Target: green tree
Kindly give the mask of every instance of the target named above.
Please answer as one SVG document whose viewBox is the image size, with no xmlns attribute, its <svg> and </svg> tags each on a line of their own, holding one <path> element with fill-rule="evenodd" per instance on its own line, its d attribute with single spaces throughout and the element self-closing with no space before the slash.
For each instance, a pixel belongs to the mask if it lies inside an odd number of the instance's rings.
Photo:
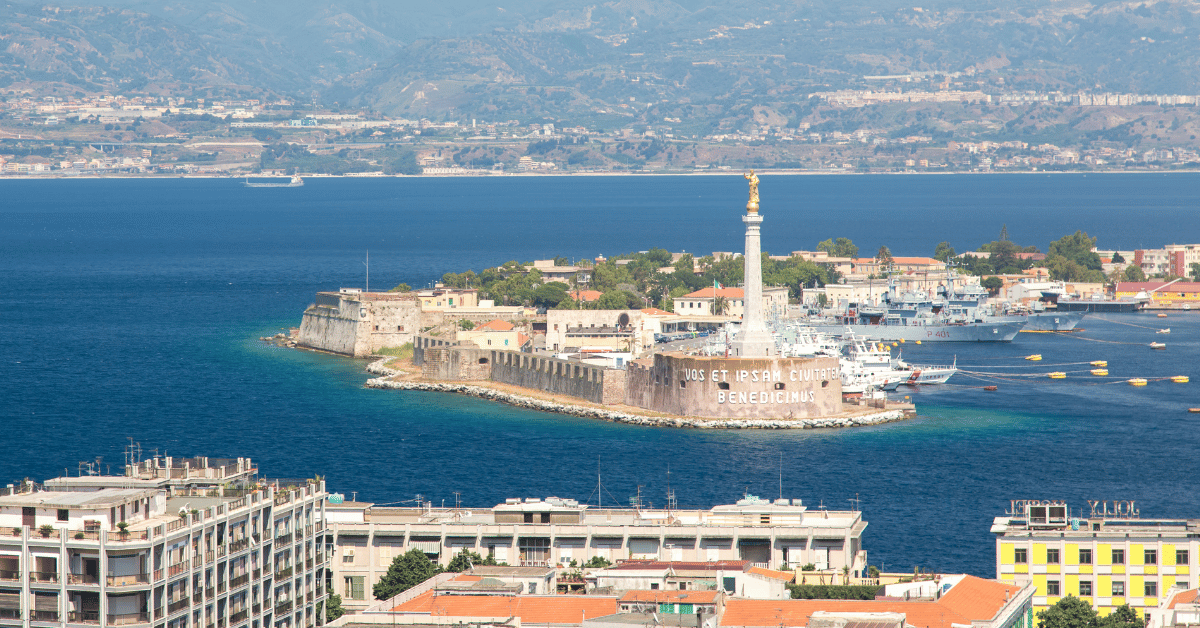
<svg viewBox="0 0 1200 628">
<path fill-rule="evenodd" d="M 1099 624 L 1100 628 L 1145 628 L 1145 623 L 1135 610 L 1131 608 L 1128 604 L 1124 604 L 1116 609 L 1107 616 L 1099 620 Z"/>
<path fill-rule="evenodd" d="M 1119 252 L 1115 251 L 1111 259 L 1111 263 L 1116 264 L 1125 263 L 1125 257 L 1121 256 Z"/>
<path fill-rule="evenodd" d="M 849 238 L 840 237 L 835 240 L 829 239 L 818 243 L 816 247 L 818 251 L 824 251 L 833 257 L 855 258 L 858 253 L 858 248 Z"/>
<path fill-rule="evenodd" d="M 1190 278 L 1194 281 L 1200 281 L 1200 263 L 1193 262 L 1189 266 L 1189 272 Z"/>
<path fill-rule="evenodd" d="M 411 286 L 406 283 L 401 283 L 396 286 L 389 291 L 394 292 L 408 292 L 412 290 Z"/>
<path fill-rule="evenodd" d="M 948 242 L 944 241 L 939 243 L 935 249 L 933 258 L 943 262 L 947 262 L 956 256 L 956 253 L 954 248 L 950 246 Z"/>
<path fill-rule="evenodd" d="M 394 558 L 387 572 L 373 588 L 373 593 L 377 600 L 386 600 L 428 579 L 441 572 L 441 567 L 434 563 L 420 549 L 414 548 L 406 553 Z"/>
<path fill-rule="evenodd" d="M 473 322 L 467 319 L 461 319 L 458 324 L 460 329 L 467 331 L 474 329 L 475 325 Z"/>
<path fill-rule="evenodd" d="M 876 258 L 879 261 L 881 268 L 885 266 L 889 266 L 893 263 L 893 258 L 889 248 L 885 245 L 882 245 L 877 253 Z"/>
<path fill-rule="evenodd" d="M 1131 264 L 1124 269 L 1123 276 L 1123 280 L 1127 282 L 1144 282 L 1147 278 L 1144 271 L 1139 266 Z"/>
<path fill-rule="evenodd" d="M 724 315 L 728 307 L 728 299 L 723 296 L 715 296 L 713 304 L 713 314 L 717 316 Z"/>
<path fill-rule="evenodd" d="M 1002 224 L 1002 226 L 998 240 L 1003 242 L 1005 241 L 1009 241 L 1009 238 L 1006 224 Z"/>
<path fill-rule="evenodd" d="M 459 573 L 469 570 L 474 566 L 484 564 L 485 559 L 477 553 L 463 548 L 460 553 L 456 554 L 451 560 L 445 571 Z"/>
<path fill-rule="evenodd" d="M 1053 606 L 1037 614 L 1039 628 L 1099 628 L 1099 621 L 1098 614 L 1091 605 L 1075 596 L 1068 596 L 1061 599 Z"/>
<path fill-rule="evenodd" d="M 1003 286 L 1003 280 L 995 276 L 991 276 L 981 280 L 981 286 L 989 291 L 989 293 L 995 296 Z"/>
<path fill-rule="evenodd" d="M 1102 264 L 1099 255 L 1092 250 L 1096 247 L 1097 238 L 1089 237 L 1084 231 L 1078 230 L 1074 234 L 1068 235 L 1050 243 L 1048 250 L 1048 258 L 1059 256 L 1070 260 L 1087 269 L 1094 270 L 1101 270 Z"/>
<path fill-rule="evenodd" d="M 585 568 L 605 568 L 612 565 L 611 561 L 601 556 L 593 556 L 582 566 Z"/>
<path fill-rule="evenodd" d="M 568 298 L 568 286 L 560 282 L 550 282 L 537 287 L 533 292 L 532 297 L 534 305 L 540 307 L 555 308 Z"/>
<path fill-rule="evenodd" d="M 345 611 L 341 604 L 342 601 L 340 595 L 332 594 L 327 598 L 325 607 L 326 623 L 331 622 L 339 618 L 345 614 Z"/>
</svg>

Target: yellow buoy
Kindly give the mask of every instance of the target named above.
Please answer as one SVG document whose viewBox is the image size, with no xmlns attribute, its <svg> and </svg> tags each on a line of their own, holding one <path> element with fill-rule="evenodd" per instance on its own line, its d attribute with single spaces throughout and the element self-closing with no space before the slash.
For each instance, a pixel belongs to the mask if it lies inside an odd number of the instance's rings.
<svg viewBox="0 0 1200 628">
<path fill-rule="evenodd" d="M 1048 374 L 1048 378 L 1055 379 L 1066 379 L 1066 373 L 1062 372 L 1052 372 Z"/>
<path fill-rule="evenodd" d="M 1143 378 L 1133 378 L 1126 381 L 1131 385 L 1137 387 L 1146 386 L 1147 384 L 1147 380 Z"/>
<path fill-rule="evenodd" d="M 914 342 L 918 345 L 921 345 L 922 343 L 921 339 Z"/>
<path fill-rule="evenodd" d="M 900 339 L 899 343 L 905 343 L 905 339 Z"/>
<path fill-rule="evenodd" d="M 1042 355 L 1040 354 L 1035 354 L 1025 357 L 1026 360 L 1033 361 L 1038 361 L 1042 360 Z"/>
<path fill-rule="evenodd" d="M 893 342 L 891 346 L 894 347 L 898 347 L 898 343 Z"/>
<path fill-rule="evenodd" d="M 1109 374 L 1108 369 L 1098 368 L 1090 371 L 1092 375 L 1099 376 L 1105 376 Z"/>
<path fill-rule="evenodd" d="M 1101 360 L 1096 360 L 1098 361 L 1093 361 L 1089 364 L 1094 367 L 1107 367 L 1107 361 Z"/>
<path fill-rule="evenodd" d="M 1171 376 L 1171 381 L 1175 383 L 1187 383 L 1190 381 L 1188 376 Z"/>
</svg>

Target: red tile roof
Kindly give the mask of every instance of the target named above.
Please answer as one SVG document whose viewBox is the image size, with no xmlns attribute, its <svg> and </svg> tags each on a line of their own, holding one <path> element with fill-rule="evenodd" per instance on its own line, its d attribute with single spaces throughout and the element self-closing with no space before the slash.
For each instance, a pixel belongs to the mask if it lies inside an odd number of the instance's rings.
<svg viewBox="0 0 1200 628">
<path fill-rule="evenodd" d="M 671 316 L 672 313 L 656 308 L 645 308 L 640 310 L 642 313 L 653 316 Z"/>
<path fill-rule="evenodd" d="M 712 287 L 705 288 L 685 295 L 680 298 L 713 298 L 718 295 L 727 299 L 741 299 L 745 296 L 742 288 L 738 288 L 730 287 L 717 290 Z"/>
<path fill-rule="evenodd" d="M 590 302 L 598 300 L 602 296 L 602 292 L 594 290 L 575 290 L 567 292 L 569 296 L 576 301 L 585 302 Z"/>
<path fill-rule="evenodd" d="M 396 612 L 458 617 L 519 617 L 524 624 L 568 624 L 579 625 L 584 618 L 589 619 L 618 613 L 618 605 L 615 597 L 558 595 L 552 596 L 517 596 L 435 595 L 431 590 L 392 609 Z"/>
<path fill-rule="evenodd" d="M 760 567 L 752 567 L 747 571 L 750 573 L 760 575 L 771 579 L 784 581 L 785 582 L 792 582 L 795 578 L 795 572 L 791 571 L 785 571 L 773 570 Z"/>
<path fill-rule="evenodd" d="M 515 327 L 510 323 L 499 319 L 495 319 L 474 328 L 478 330 L 497 331 L 511 331 Z"/>
<path fill-rule="evenodd" d="M 678 590 L 630 590 L 619 601 L 624 602 L 687 603 L 696 604 L 714 604 L 719 593 L 715 591 Z"/>
<path fill-rule="evenodd" d="M 1138 292 L 1143 291 L 1148 292 L 1163 287 L 1168 282 L 1160 281 L 1155 281 L 1151 282 L 1118 282 L 1116 288 L 1116 292 Z M 1200 283 L 1179 281 L 1160 291 L 1168 293 L 1189 292 L 1200 292 Z"/>
<path fill-rule="evenodd" d="M 1172 599 L 1168 606 L 1169 609 L 1174 609 L 1179 604 L 1194 604 L 1199 596 L 1200 598 L 1200 589 L 1191 589 L 1179 593 Z"/>
<path fill-rule="evenodd" d="M 804 626 L 809 623 L 809 617 L 816 611 L 839 612 L 905 613 L 905 624 L 919 628 L 950 628 L 951 624 L 971 624 L 973 620 L 990 620 L 1004 607 L 1008 596 L 1016 593 L 1021 587 L 967 576 L 938 601 L 848 600 L 728 600 L 721 626 L 767 628 L 781 625 Z"/>
</svg>

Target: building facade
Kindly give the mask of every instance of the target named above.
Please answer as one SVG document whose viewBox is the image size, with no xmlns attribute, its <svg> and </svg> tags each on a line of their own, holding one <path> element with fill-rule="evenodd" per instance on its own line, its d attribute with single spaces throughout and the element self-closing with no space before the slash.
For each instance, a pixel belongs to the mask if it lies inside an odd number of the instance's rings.
<svg viewBox="0 0 1200 628">
<path fill-rule="evenodd" d="M 87 476 L 46 481 L 44 491 L 31 484 L 6 490 L 0 498 L 0 627 L 111 626 L 158 628 L 313 628 L 324 623 L 326 553 L 323 542 L 323 483 L 302 481 L 284 486 L 258 481 L 250 459 L 227 460 L 158 458 L 127 466 L 125 476 Z"/>
<path fill-rule="evenodd" d="M 498 562 L 522 566 L 564 566 L 584 563 L 596 556 L 612 561 L 625 560 L 717 561 L 742 560 L 773 568 L 792 569 L 809 563 L 829 574 L 840 574 L 843 566 L 855 574 L 866 568 L 867 555 L 861 546 L 861 536 L 867 524 L 858 511 L 810 511 L 797 500 L 764 500 L 748 497 L 734 504 L 718 506 L 708 510 L 672 510 L 644 508 L 594 508 L 566 499 L 512 499 L 491 509 L 437 509 L 426 503 L 419 508 L 381 508 L 359 502 L 328 506 L 326 511 L 335 554 L 332 564 L 334 587 L 348 610 L 364 610 L 371 602 L 369 592 L 395 558 L 416 547 L 444 566 L 463 549 L 494 557 Z"/>
<path fill-rule="evenodd" d="M 1126 603 L 1143 615 L 1159 606 L 1160 597 L 1174 586 L 1196 587 L 1196 555 L 1200 548 L 1200 520 L 1142 520 L 1134 502 L 1090 502 L 1086 508 L 1073 511 L 1062 501 L 1013 501 L 1006 515 L 995 519 L 992 530 L 996 537 L 996 571 L 998 580 L 1036 586 L 1033 601 L 1035 611 L 1047 608 L 1066 596 L 1073 595 L 1091 604 L 1103 616 Z"/>
</svg>

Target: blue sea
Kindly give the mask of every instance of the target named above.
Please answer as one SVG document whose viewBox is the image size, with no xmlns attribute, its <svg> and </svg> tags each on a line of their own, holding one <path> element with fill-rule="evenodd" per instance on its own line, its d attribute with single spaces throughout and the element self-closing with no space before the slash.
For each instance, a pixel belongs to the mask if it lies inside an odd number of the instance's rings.
<svg viewBox="0 0 1200 628">
<path fill-rule="evenodd" d="M 802 498 L 810 507 L 848 508 L 857 497 L 869 524 L 863 540 L 872 564 L 891 570 L 927 569 L 994 576 L 994 543 L 988 527 L 1013 499 L 1063 499 L 1079 511 L 1089 499 L 1136 499 L 1143 517 L 1200 517 L 1200 494 L 1190 489 L 1200 447 L 1197 377 L 1200 313 L 1087 316 L 1078 335 L 1022 334 L 1012 345 L 903 345 L 908 361 L 950 362 L 984 377 L 955 376 L 953 385 L 912 392 L 920 417 L 879 427 L 837 431 L 701 431 L 633 427 L 525 411 L 459 396 L 363 389 L 365 362 L 263 345 L 257 339 L 295 325 L 316 291 L 364 285 L 368 250 L 371 288 L 429 284 L 446 272 L 563 255 L 577 259 L 660 247 L 702 254 L 742 249 L 745 183 L 739 175 L 684 177 L 561 177 L 473 179 L 314 179 L 295 189 L 246 189 L 236 180 L 0 180 L 0 297 L 4 319 L 0 342 L 0 481 L 50 478 L 101 456 L 103 468 L 119 469 L 130 438 L 148 453 L 253 457 L 265 476 L 325 476 L 331 489 L 386 505 L 422 495 L 436 503 L 490 506 L 508 497 L 554 495 L 610 504 L 636 495 L 661 506 L 669 483 L 681 506 L 706 508 L 750 494 Z M 929 255 L 943 239 L 962 252 L 995 239 L 1004 225 L 1013 241 L 1040 246 L 1080 228 L 1097 237 L 1102 248 L 1131 248 L 1200 241 L 1200 175 L 762 176 L 763 247 L 773 254 L 812 248 L 826 237 L 851 237 L 868 255 L 885 243 L 895 255 Z M 1114 380 L 1191 375 L 1191 385 L 1156 381 L 1137 389 Z M 1112 380 L 1090 377 L 1085 361 L 1108 359 Z M 1053 370 L 1067 371 L 1065 381 L 1033 376 Z M 1167 341 L 1167 351 L 1148 350 L 1153 340 Z M 1045 356 L 1040 364 L 1021 359 L 1034 352 Z"/>
</svg>

